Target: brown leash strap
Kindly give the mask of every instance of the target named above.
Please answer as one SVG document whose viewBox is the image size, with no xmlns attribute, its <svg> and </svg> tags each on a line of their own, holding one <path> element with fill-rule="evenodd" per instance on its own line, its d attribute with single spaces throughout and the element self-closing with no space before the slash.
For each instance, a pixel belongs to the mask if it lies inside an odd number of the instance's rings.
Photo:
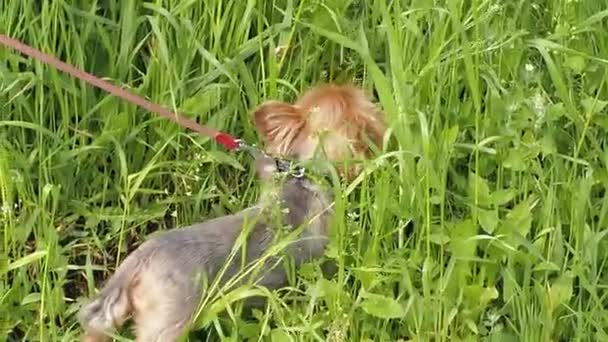
<svg viewBox="0 0 608 342">
<path fill-rule="evenodd" d="M 199 124 L 193 120 L 171 111 L 157 104 L 150 102 L 126 89 L 118 87 L 73 66 L 63 62 L 56 58 L 42 52 L 5 35 L 0 34 L 0 43 L 8 47 L 18 51 L 30 57 L 54 67 L 72 76 L 99 88 L 113 95 L 145 109 L 151 112 L 155 112 L 183 127 L 188 128 L 210 138 L 214 139 L 218 143 L 230 150 L 234 150 L 239 148 L 243 145 L 240 140 L 235 138 L 230 135 Z"/>
</svg>

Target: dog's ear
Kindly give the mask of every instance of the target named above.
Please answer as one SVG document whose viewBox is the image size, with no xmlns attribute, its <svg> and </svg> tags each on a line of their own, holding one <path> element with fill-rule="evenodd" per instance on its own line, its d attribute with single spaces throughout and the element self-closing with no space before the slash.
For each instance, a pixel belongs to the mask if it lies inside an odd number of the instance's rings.
<svg viewBox="0 0 608 342">
<path fill-rule="evenodd" d="M 255 127 L 266 145 L 267 149 L 273 153 L 286 154 L 291 146 L 294 140 L 305 125 L 305 119 L 302 111 L 298 108 L 288 103 L 280 101 L 267 101 L 257 107 L 253 113 L 253 119 Z"/>
</svg>

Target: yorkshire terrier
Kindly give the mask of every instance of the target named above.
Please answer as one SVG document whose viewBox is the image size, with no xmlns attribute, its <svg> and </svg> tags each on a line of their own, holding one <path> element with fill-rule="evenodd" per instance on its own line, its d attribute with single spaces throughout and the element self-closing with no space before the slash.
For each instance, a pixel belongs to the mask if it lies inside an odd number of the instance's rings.
<svg viewBox="0 0 608 342">
<path fill-rule="evenodd" d="M 253 122 L 265 145 L 265 153 L 256 157 L 257 176 L 265 185 L 256 204 L 235 214 L 220 217 L 179 229 L 170 230 L 151 237 L 125 259 L 94 299 L 83 306 L 78 314 L 79 322 L 86 332 L 83 341 L 107 341 L 129 318 L 133 318 L 137 341 L 175 341 L 186 334 L 205 294 L 205 281 L 223 284 L 242 273 L 243 265 L 261 262 L 261 272 L 252 281 L 270 290 L 287 286 L 287 274 L 279 261 L 280 255 L 267 255 L 283 231 L 295 238 L 283 251 L 296 267 L 305 262 L 322 257 L 328 241 L 333 215 L 333 190 L 325 188 L 305 175 L 294 175 L 280 171 L 273 156 L 298 161 L 310 160 L 318 156 L 331 163 L 337 163 L 350 159 L 371 156 L 370 142 L 381 148 L 385 129 L 382 113 L 360 88 L 352 86 L 322 85 L 309 90 L 293 104 L 277 101 L 269 101 L 261 104 L 253 113 Z M 338 174 L 348 179 L 360 172 L 361 166 L 336 166 Z M 232 285 L 243 284 L 244 279 Z"/>
</svg>

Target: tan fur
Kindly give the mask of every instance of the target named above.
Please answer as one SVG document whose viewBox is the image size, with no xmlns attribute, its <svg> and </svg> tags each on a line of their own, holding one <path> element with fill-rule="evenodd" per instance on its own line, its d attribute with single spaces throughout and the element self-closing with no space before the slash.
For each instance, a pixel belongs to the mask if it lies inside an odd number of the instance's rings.
<svg viewBox="0 0 608 342">
<path fill-rule="evenodd" d="M 254 122 L 265 143 L 265 148 L 268 152 L 277 156 L 300 159 L 311 159 L 317 149 L 321 149 L 327 159 L 335 161 L 343 161 L 350 158 L 359 159 L 369 156 L 369 149 L 365 139 L 368 139 L 379 148 L 383 148 L 383 137 L 386 129 L 383 114 L 361 89 L 350 85 L 340 85 L 324 84 L 308 90 L 293 104 L 274 100 L 263 103 L 253 112 Z M 338 167 L 338 171 L 346 178 L 350 178 L 360 172 L 358 165 L 345 168 Z"/>
<path fill-rule="evenodd" d="M 248 260 L 255 260 L 272 244 L 276 230 L 267 208 L 276 208 L 288 226 L 304 225 L 305 229 L 298 240 L 286 251 L 299 263 L 322 256 L 327 242 L 333 213 L 330 207 L 332 194 L 306 178 L 289 178 L 276 184 L 271 182 L 276 171 L 274 161 L 265 158 L 255 162 L 258 178 L 269 186 L 263 187 L 258 204 L 234 214 L 216 218 L 187 227 L 171 230 L 148 240 L 128 256 L 94 299 L 82 306 L 78 318 L 85 331 L 82 341 L 95 342 L 109 341 L 107 334 L 117 332 L 128 318 L 133 318 L 137 341 L 175 341 L 186 332 L 202 296 L 202 280 L 197 278 L 203 272 L 216 276 L 246 222 L 260 220 L 249 234 L 245 255 Z M 352 157 L 364 157 L 370 154 L 363 137 L 367 136 L 380 148 L 385 128 L 380 112 L 361 90 L 351 86 L 326 85 L 311 89 L 293 104 L 277 101 L 265 102 L 253 112 L 253 119 L 269 153 L 301 160 L 312 158 L 318 146 L 324 149 L 324 157 L 333 162 Z M 270 261 L 262 268 L 267 272 L 258 279 L 260 285 L 273 289 L 286 284 L 286 275 L 271 267 Z M 238 261 L 228 265 L 227 275 L 236 275 Z M 342 171 L 347 175 L 357 174 L 358 169 L 346 167 Z"/>
</svg>

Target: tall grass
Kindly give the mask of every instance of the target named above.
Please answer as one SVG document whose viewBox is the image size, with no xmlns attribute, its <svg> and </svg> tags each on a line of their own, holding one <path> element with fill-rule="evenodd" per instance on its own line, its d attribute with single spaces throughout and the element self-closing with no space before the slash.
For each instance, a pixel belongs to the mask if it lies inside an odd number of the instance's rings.
<svg viewBox="0 0 608 342">
<path fill-rule="evenodd" d="M 603 0 L 344 1 L 135 1 L 21 1 L 1 0 L 0 31 L 199 120 L 252 142 L 258 141 L 248 114 L 257 103 L 272 98 L 291 100 L 301 91 L 321 81 L 355 81 L 376 95 L 390 122 L 389 147 L 377 161 L 375 170 L 359 184 L 344 187 L 348 197 L 337 204 L 339 218 L 328 257 L 336 259 L 340 271 L 332 278 L 324 279 L 314 264 L 303 268 L 292 290 L 276 296 L 272 306 L 249 317 L 212 316 L 201 332 L 191 334 L 191 340 L 211 340 L 411 341 L 608 341 L 608 172 L 607 120 L 608 8 Z M 209 141 L 34 61 L 0 48 L 0 179 L 2 246 L 0 289 L 1 334 L 8 340 L 47 341 L 77 340 L 81 331 L 74 318 L 81 297 L 94 293 L 129 251 L 151 233 L 239 210 L 254 201 L 258 193 L 247 156 L 227 153 Z"/>
</svg>

